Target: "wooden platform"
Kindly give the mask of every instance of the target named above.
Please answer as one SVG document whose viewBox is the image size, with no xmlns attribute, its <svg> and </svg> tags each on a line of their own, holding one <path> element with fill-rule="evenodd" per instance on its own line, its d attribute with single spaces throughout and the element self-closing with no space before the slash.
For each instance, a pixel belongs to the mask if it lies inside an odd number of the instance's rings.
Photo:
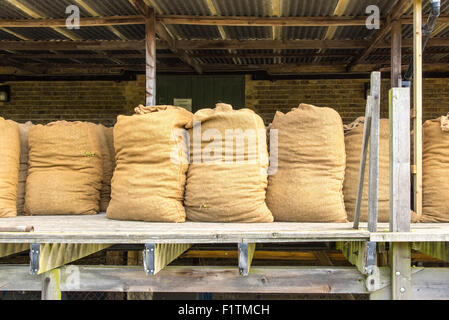
<svg viewBox="0 0 449 320">
<path fill-rule="evenodd" d="M 23 226 L 28 225 L 34 227 L 34 232 L 0 232 L 0 243 L 98 243 L 121 244 L 146 243 L 214 243 L 263 242 L 267 243 L 284 242 L 306 242 L 323 241 L 368 240 L 381 242 L 396 241 L 449 241 L 449 224 L 413 224 L 411 233 L 388 233 L 388 224 L 379 224 L 378 232 L 370 234 L 366 229 L 366 224 L 361 224 L 361 230 L 354 230 L 351 223 L 258 223 L 254 224 L 232 223 L 207 223 L 189 222 L 176 224 L 172 223 L 153 223 L 133 221 L 119 221 L 107 219 L 104 214 L 90 216 L 23 216 L 1 220 L 2 228 Z"/>
</svg>

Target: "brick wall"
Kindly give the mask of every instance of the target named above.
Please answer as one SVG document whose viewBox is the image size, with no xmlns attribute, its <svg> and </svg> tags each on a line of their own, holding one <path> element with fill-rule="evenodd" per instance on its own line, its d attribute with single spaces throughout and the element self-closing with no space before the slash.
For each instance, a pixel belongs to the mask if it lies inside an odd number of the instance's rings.
<svg viewBox="0 0 449 320">
<path fill-rule="evenodd" d="M 121 82 L 107 81 L 83 81 L 27 82 L 7 82 L 11 87 L 11 102 L 5 103 L 0 103 L 0 116 L 21 122 L 30 120 L 36 123 L 46 123 L 56 120 L 83 120 L 110 125 L 114 124 L 118 114 L 131 114 L 134 107 L 144 102 L 144 76 L 139 75 L 136 81 L 125 81 Z M 267 124 L 271 122 L 276 110 L 286 112 L 302 102 L 316 105 L 333 107 L 342 115 L 343 121 L 347 123 L 364 114 L 365 106 L 365 85 L 368 79 L 305 80 L 253 81 L 250 76 L 246 76 L 246 106 L 254 110 L 263 117 Z M 423 99 L 424 119 L 436 118 L 449 112 L 449 79 L 423 79 L 424 95 Z M 389 79 L 382 82 L 382 117 L 388 117 L 388 99 Z"/>
<path fill-rule="evenodd" d="M 337 110 L 345 123 L 350 123 L 358 117 L 364 115 L 366 102 L 365 97 L 365 83 L 369 83 L 369 79 L 294 80 L 262 81 L 252 81 L 250 76 L 246 77 L 246 106 L 254 110 L 263 117 L 266 124 L 271 122 L 277 109 L 285 113 L 302 103 L 331 107 Z M 424 120 L 438 117 L 449 112 L 449 79 L 423 79 L 423 116 Z M 388 118 L 388 92 L 390 85 L 390 80 L 383 80 L 382 85 L 381 117 Z"/>
<path fill-rule="evenodd" d="M 11 86 L 11 101 L 6 103 L 0 103 L 0 116 L 20 122 L 31 120 L 35 123 L 46 123 L 57 120 L 75 120 L 90 121 L 112 126 L 115 122 L 118 114 L 131 114 L 135 106 L 144 102 L 144 76 L 138 76 L 136 81 L 125 81 L 121 82 L 109 81 L 51 81 L 33 82 L 29 81 L 5 83 Z"/>
</svg>

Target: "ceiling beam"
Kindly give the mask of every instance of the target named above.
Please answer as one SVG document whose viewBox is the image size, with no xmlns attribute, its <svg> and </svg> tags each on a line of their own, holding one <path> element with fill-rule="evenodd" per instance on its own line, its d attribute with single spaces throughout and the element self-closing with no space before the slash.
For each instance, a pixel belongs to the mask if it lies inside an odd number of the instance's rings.
<svg viewBox="0 0 449 320">
<path fill-rule="evenodd" d="M 253 17 L 231 16 L 194 16 L 172 15 L 157 15 L 156 20 L 160 23 L 168 25 L 173 24 L 200 25 L 231 26 L 270 26 L 274 27 L 278 26 L 323 26 L 327 27 L 350 26 L 365 26 L 366 17 L 342 16 L 316 17 Z M 80 26 L 109 26 L 132 25 L 144 25 L 144 18 L 140 15 L 131 15 L 127 16 L 107 16 L 83 17 L 80 21 Z M 66 19 L 40 18 L 32 19 L 0 19 L 0 27 L 21 27 L 26 28 L 47 27 L 52 28 L 57 27 L 66 28 Z M 413 17 L 407 17 L 400 18 L 401 23 L 407 25 L 413 24 Z M 449 16 L 440 16 L 438 20 L 438 24 L 449 24 Z M 381 26 L 387 20 L 381 18 Z M 428 19 L 425 16 L 423 20 Z"/>
<path fill-rule="evenodd" d="M 238 49 L 242 50 L 249 49 L 356 49 L 365 48 L 372 42 L 369 40 L 174 40 L 175 48 L 182 50 L 219 49 Z M 97 40 L 71 41 L 10 41 L 0 41 L 0 50 L 18 50 L 29 51 L 52 50 L 64 51 L 91 50 L 142 50 L 146 47 L 143 40 L 133 40 L 125 41 L 115 40 L 111 41 Z M 428 43 L 428 47 L 445 47 L 449 46 L 449 38 L 431 38 Z M 390 42 L 383 40 L 377 43 L 377 48 L 390 48 Z M 413 46 L 413 39 L 403 39 L 402 47 L 409 48 Z M 168 49 L 167 42 L 160 40 L 157 43 L 158 49 Z"/>
<path fill-rule="evenodd" d="M 167 43 L 169 49 L 182 61 L 191 67 L 199 74 L 203 73 L 202 72 L 201 66 L 195 61 L 182 49 L 177 48 L 174 44 L 175 40 L 165 27 L 164 25 L 159 22 L 156 25 L 155 31 L 159 38 Z M 141 15 L 146 16 L 147 10 L 150 6 L 149 6 L 142 0 L 128 0 L 133 6 Z"/>
<path fill-rule="evenodd" d="M 351 62 L 348 66 L 348 70 L 350 70 L 356 65 L 360 63 L 377 47 L 380 42 L 384 40 L 385 36 L 387 35 L 391 28 L 391 23 L 394 21 L 399 20 L 404 13 L 410 8 L 413 2 L 409 0 L 398 0 L 398 1 L 391 10 L 389 14 L 386 19 L 386 23 L 382 26 L 380 28 L 374 35 L 370 40 L 370 44 L 364 49 L 362 53 Z"/>
</svg>

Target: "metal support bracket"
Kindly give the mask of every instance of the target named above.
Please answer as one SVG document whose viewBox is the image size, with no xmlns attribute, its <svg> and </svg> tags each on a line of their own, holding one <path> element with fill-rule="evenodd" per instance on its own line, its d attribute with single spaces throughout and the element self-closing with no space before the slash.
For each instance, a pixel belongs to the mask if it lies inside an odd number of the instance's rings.
<svg viewBox="0 0 449 320">
<path fill-rule="evenodd" d="M 35 275 L 37 274 L 39 270 L 40 250 L 40 244 L 31 244 L 30 247 L 30 254 L 29 252 L 30 258 L 30 273 L 31 275 Z"/>
<path fill-rule="evenodd" d="M 368 276 L 373 274 L 373 270 L 376 264 L 376 242 L 367 241 L 366 244 L 365 268 L 365 272 Z"/>
<path fill-rule="evenodd" d="M 155 244 L 145 244 L 145 250 L 144 248 L 142 259 L 143 257 L 143 264 L 145 272 L 148 275 L 154 275 L 154 258 Z"/>
<path fill-rule="evenodd" d="M 238 244 L 238 251 L 239 271 L 240 275 L 244 276 L 248 275 L 252 260 L 254 255 L 255 247 L 255 243 L 247 243 L 243 242 Z"/>
<path fill-rule="evenodd" d="M 162 244 L 146 243 L 144 249 L 142 258 L 145 272 L 148 275 L 154 275 L 156 274 L 181 255 L 193 245 L 189 244 Z"/>
</svg>

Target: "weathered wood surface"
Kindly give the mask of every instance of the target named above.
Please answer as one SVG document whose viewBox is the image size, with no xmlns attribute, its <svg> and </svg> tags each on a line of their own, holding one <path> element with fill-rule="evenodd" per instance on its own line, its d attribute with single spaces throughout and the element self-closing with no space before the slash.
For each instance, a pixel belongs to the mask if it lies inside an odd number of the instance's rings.
<svg viewBox="0 0 449 320">
<path fill-rule="evenodd" d="M 23 243 L 8 243 L 4 244 L 0 244 L 0 258 L 15 254 L 21 252 L 28 250 L 29 250 L 30 247 L 29 244 Z"/>
<path fill-rule="evenodd" d="M 94 253 L 102 250 L 110 246 L 109 244 L 61 244 L 57 243 L 51 244 L 47 243 L 40 245 L 39 268 L 36 274 L 41 274 L 64 265 L 82 258 Z"/>
<path fill-rule="evenodd" d="M 112 243 L 116 244 L 125 243 L 225 243 L 252 242 L 283 242 L 357 240 L 369 239 L 369 234 L 367 230 L 355 230 L 351 228 L 351 223 L 282 223 L 278 222 L 272 223 L 207 223 L 189 222 L 176 224 L 172 223 L 153 223 L 133 221 L 120 221 L 107 219 L 104 214 L 88 216 L 22 216 L 4 220 L 4 224 L 11 226 L 27 224 L 35 227 L 34 233 L 0 233 L 0 243 L 50 243 Z"/>
<path fill-rule="evenodd" d="M 449 242 L 416 242 L 411 245 L 413 249 L 430 256 L 439 259 L 443 261 L 449 262 Z"/>
<path fill-rule="evenodd" d="M 411 200 L 410 191 L 411 186 L 410 175 L 410 88 L 392 88 L 389 93 L 390 136 L 390 231 L 395 232 L 408 232 L 410 229 L 410 204 Z"/>
<path fill-rule="evenodd" d="M 368 240 L 378 242 L 412 242 L 435 241 L 449 242 L 449 223 L 420 223 L 411 225 L 411 232 L 389 232 L 389 225 L 385 223 L 378 223 L 378 232 L 369 234 L 366 223 L 361 223 L 361 229 L 354 230 L 351 223 L 284 223 L 280 222 L 247 224 L 243 223 L 207 223 L 189 222 L 176 224 L 168 223 L 154 223 L 134 221 L 120 221 L 107 219 L 104 214 L 88 216 L 22 216 L 2 220 L 2 225 L 11 227 L 25 224 L 34 226 L 35 231 L 31 233 L 0 232 L 0 243 L 105 243 L 109 244 L 156 243 L 236 243 L 245 241 L 250 242 L 309 242 L 359 240 Z"/>
<path fill-rule="evenodd" d="M 61 291 L 91 291 L 114 292 L 235 292 L 258 293 L 367 293 L 364 284 L 364 278 L 354 267 L 253 267 L 247 277 L 241 277 L 236 267 L 168 267 L 154 276 L 146 276 L 141 267 L 117 267 L 75 266 L 61 267 L 61 274 L 60 287 Z M 0 266 L 0 287 L 5 291 L 35 290 L 41 290 L 41 280 L 37 277 L 29 277 L 27 266 Z"/>
</svg>

